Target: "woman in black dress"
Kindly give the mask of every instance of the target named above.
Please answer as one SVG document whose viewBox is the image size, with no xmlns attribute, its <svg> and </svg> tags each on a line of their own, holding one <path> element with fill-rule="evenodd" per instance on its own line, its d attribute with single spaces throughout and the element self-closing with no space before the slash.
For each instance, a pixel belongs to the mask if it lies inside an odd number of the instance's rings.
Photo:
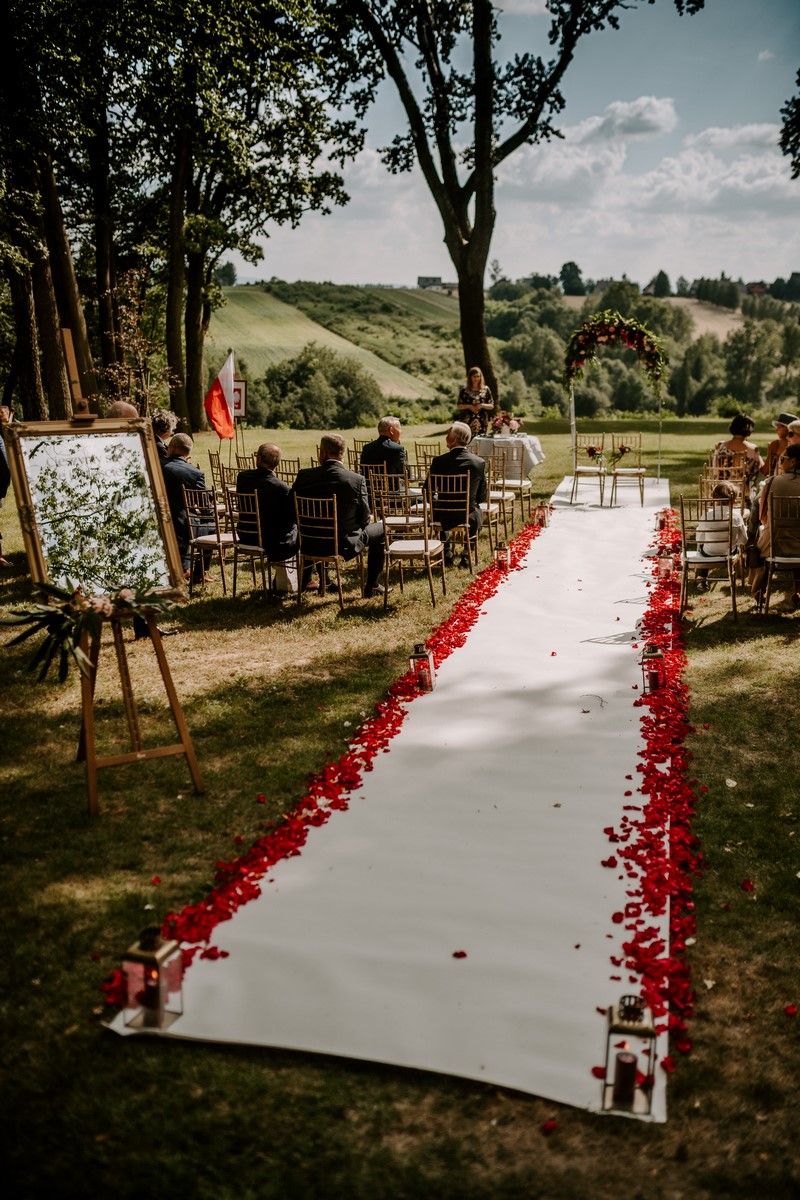
<svg viewBox="0 0 800 1200">
<path fill-rule="evenodd" d="M 473 437 L 486 433 L 489 422 L 490 414 L 494 409 L 494 400 L 490 390 L 485 383 L 481 369 L 476 366 L 469 370 L 466 384 L 459 392 L 456 419 L 462 421 L 470 427 Z"/>
</svg>

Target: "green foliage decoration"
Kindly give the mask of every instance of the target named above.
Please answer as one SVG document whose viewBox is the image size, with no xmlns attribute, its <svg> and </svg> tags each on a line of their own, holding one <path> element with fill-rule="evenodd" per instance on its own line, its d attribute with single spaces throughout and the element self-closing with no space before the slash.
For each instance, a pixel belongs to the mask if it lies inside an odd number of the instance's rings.
<svg viewBox="0 0 800 1200">
<path fill-rule="evenodd" d="M 636 351 L 640 364 L 655 395 L 660 396 L 661 382 L 669 366 L 668 358 L 659 340 L 644 326 L 634 319 L 623 318 L 616 310 L 604 310 L 588 320 L 573 333 L 566 350 L 563 383 L 568 392 L 575 382 L 582 379 L 585 365 L 596 360 L 598 344 L 617 343 Z"/>
<path fill-rule="evenodd" d="M 67 677 L 71 659 L 85 676 L 91 673 L 91 665 L 80 644 L 85 636 L 90 642 L 99 637 L 103 620 L 116 616 L 130 616 L 147 613 L 165 613 L 173 607 L 173 602 L 158 593 L 138 592 L 128 588 L 121 589 L 114 595 L 88 596 L 70 582 L 66 589 L 50 584 L 40 584 L 39 589 L 47 598 L 46 602 L 15 610 L 0 619 L 2 625 L 28 625 L 26 629 L 8 642 L 7 646 L 14 646 L 44 631 L 45 637 L 28 664 L 29 671 L 39 669 L 38 680 L 43 682 L 58 655 L 58 680 L 63 683 Z"/>
</svg>

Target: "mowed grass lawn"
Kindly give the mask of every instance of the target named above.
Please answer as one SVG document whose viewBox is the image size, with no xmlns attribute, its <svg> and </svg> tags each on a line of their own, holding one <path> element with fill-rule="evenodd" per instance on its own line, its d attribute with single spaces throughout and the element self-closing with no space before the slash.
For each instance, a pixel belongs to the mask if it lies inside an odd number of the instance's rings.
<svg viewBox="0 0 800 1200">
<path fill-rule="evenodd" d="M 696 827 L 708 866 L 696 886 L 697 936 L 690 955 L 698 1007 L 690 1029 L 693 1048 L 669 1082 L 669 1122 L 663 1127 L 591 1115 L 495 1087 L 431 1074 L 272 1049 L 120 1039 L 104 1030 L 100 983 L 142 926 L 205 895 L 217 860 L 233 858 L 302 795 L 305 777 L 344 750 L 349 733 L 404 668 L 409 647 L 445 617 L 469 576 L 451 569 L 448 600 L 433 611 L 422 579 L 392 594 L 390 608 L 353 596 L 343 615 L 334 599 L 267 603 L 244 589 L 234 601 L 215 583 L 169 620 L 181 633 L 164 643 L 207 784 L 197 796 L 178 758 L 100 772 L 101 817 L 88 820 L 82 771 L 74 762 L 80 707 L 78 682 L 36 684 L 26 670 L 27 648 L 2 648 L 2 966 L 4 1183 L 14 1200 L 97 1196 L 231 1200 L 289 1197 L 605 1200 L 611 1198 L 786 1200 L 800 1196 L 796 1094 L 800 1068 L 800 1019 L 783 1011 L 800 1000 L 797 963 L 800 814 L 793 750 L 799 620 L 780 596 L 769 620 L 746 612 L 733 624 L 725 586 L 697 598 L 686 624 L 696 775 L 709 791 L 698 796 Z M 666 422 L 662 462 L 674 494 L 691 493 L 705 451 L 721 433 L 716 422 L 674 422 Z M 149 736 L 156 743 L 173 738 L 149 644 L 129 644 L 130 667 Z M 27 601 L 29 584 L 12 500 L 0 513 L 11 570 L 1 573 L 3 611 Z M 566 423 L 531 423 L 548 457 L 535 476 L 536 493 L 545 498 L 570 467 Z M 109 653 L 103 652 L 96 708 L 103 747 L 124 743 L 124 718 Z M 311 456 L 318 433 L 250 431 L 247 446 L 275 437 L 288 455 Z M 194 456 L 202 467 L 217 439 L 201 435 Z M 646 427 L 648 467 L 655 469 L 655 426 Z M 540 1125 L 555 1116 L 557 1132 L 544 1138 Z M 406 443 L 433 429 L 406 430 Z M 547 536 L 559 537 L 557 516 Z"/>
</svg>

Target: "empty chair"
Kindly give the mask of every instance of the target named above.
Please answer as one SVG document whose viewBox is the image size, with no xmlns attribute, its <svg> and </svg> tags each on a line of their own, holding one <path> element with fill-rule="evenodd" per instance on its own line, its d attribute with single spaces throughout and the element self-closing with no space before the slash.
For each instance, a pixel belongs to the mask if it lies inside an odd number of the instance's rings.
<svg viewBox="0 0 800 1200">
<path fill-rule="evenodd" d="M 613 507 L 616 500 L 618 485 L 631 485 L 638 486 L 641 506 L 644 502 L 644 487 L 646 471 L 641 462 L 642 454 L 642 433 L 612 434 L 612 443 L 611 488 L 610 503 Z"/>
<path fill-rule="evenodd" d="M 254 453 L 246 454 L 236 453 L 235 456 L 237 466 L 239 470 L 254 469 L 256 466 L 256 454 Z"/>
<path fill-rule="evenodd" d="M 576 434 L 573 450 L 573 478 L 570 499 L 570 504 L 574 503 L 578 494 L 579 484 L 583 481 L 598 481 L 600 504 L 603 504 L 606 471 L 604 459 L 605 434 L 598 434 Z"/>
<path fill-rule="evenodd" d="M 443 596 L 447 595 L 444 556 L 444 540 L 433 536 L 430 527 L 427 496 L 423 495 L 421 517 L 414 537 L 407 537 L 408 528 L 401 530 L 392 522 L 397 493 L 388 492 L 378 496 L 380 514 L 383 522 L 386 551 L 384 582 L 384 609 L 388 602 L 390 566 L 397 563 L 399 574 L 400 590 L 403 591 L 403 567 L 421 560 L 426 570 L 433 607 L 437 606 L 432 569 L 435 562 L 441 565 Z"/>
<path fill-rule="evenodd" d="M 533 488 L 525 468 L 525 447 L 521 440 L 507 439 L 503 444 L 504 464 L 502 479 L 502 490 L 513 492 L 519 499 L 522 519 L 525 519 L 526 511 L 529 519 L 532 514 L 532 500 Z M 499 488 L 500 484 L 500 478 L 495 471 L 495 476 Z"/>
<path fill-rule="evenodd" d="M 730 584 L 733 620 L 737 620 L 736 570 L 741 556 L 734 534 L 733 518 L 734 503 L 731 499 L 687 500 L 680 496 L 681 525 L 681 573 L 680 614 L 684 612 L 688 604 L 689 576 L 692 569 L 704 571 L 707 579 L 711 571 L 723 571 Z"/>
<path fill-rule="evenodd" d="M 300 458 L 290 458 L 282 457 L 278 465 L 273 469 L 276 476 L 291 485 L 294 481 L 300 469 Z"/>
</svg>

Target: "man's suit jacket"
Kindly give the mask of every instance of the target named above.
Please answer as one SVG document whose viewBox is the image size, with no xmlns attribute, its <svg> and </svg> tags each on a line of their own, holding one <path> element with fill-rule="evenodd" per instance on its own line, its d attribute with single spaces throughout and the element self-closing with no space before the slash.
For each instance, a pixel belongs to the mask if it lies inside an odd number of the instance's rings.
<svg viewBox="0 0 800 1200">
<path fill-rule="evenodd" d="M 301 469 L 296 477 L 292 490 L 294 495 L 318 499 L 335 497 L 337 504 L 338 551 L 346 560 L 355 557 L 367 544 L 366 528 L 370 521 L 370 513 L 366 479 L 362 476 L 345 468 L 340 460 L 328 459 L 317 467 Z"/>
<path fill-rule="evenodd" d="M 388 475 L 401 475 L 407 460 L 406 449 L 399 443 L 395 442 L 387 436 L 382 435 L 367 444 L 363 447 L 360 460 L 362 465 L 377 465 L 385 462 Z"/>
<path fill-rule="evenodd" d="M 479 504 L 486 500 L 487 490 L 485 461 L 464 447 L 457 447 L 441 455 L 434 457 L 431 461 L 429 475 L 446 475 L 469 474 L 469 504 L 470 516 L 480 518 Z M 457 518 L 447 516 L 445 527 L 458 524 Z"/>
<path fill-rule="evenodd" d="M 283 561 L 294 556 L 297 548 L 297 531 L 294 504 L 289 485 L 279 478 L 269 468 L 259 467 L 241 471 L 237 478 L 237 494 L 254 493 L 257 498 L 262 545 L 270 561 Z M 238 532 L 243 541 L 247 540 L 248 528 L 245 517 L 240 517 Z M 251 535 L 255 532 L 251 527 Z"/>
<path fill-rule="evenodd" d="M 172 456 L 163 461 L 162 466 L 169 505 L 176 534 L 178 545 L 184 547 L 188 545 L 190 540 L 189 527 L 182 489 L 184 485 L 191 488 L 206 488 L 205 478 L 202 471 L 181 457 Z M 209 522 L 203 522 L 206 527 Z"/>
</svg>

